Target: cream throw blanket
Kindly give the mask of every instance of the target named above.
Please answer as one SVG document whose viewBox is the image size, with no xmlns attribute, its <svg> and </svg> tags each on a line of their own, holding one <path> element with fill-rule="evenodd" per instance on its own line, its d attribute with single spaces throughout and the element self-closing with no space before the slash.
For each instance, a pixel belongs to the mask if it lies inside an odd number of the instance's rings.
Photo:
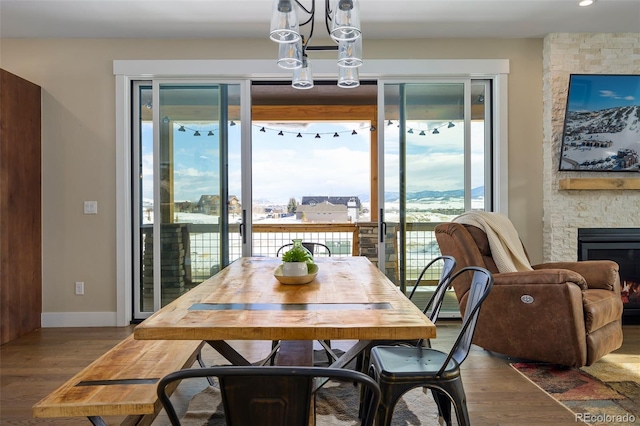
<svg viewBox="0 0 640 426">
<path fill-rule="evenodd" d="M 475 226 L 483 230 L 487 235 L 489 244 L 493 258 L 500 273 L 509 272 L 519 272 L 532 270 L 518 235 L 512 223 L 507 216 L 496 212 L 474 211 L 469 211 L 453 219 L 452 222 Z"/>
</svg>

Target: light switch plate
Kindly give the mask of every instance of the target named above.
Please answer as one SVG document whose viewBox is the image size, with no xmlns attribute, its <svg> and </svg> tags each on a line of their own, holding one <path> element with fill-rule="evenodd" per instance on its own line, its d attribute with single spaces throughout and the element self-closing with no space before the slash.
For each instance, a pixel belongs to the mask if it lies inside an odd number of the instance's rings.
<svg viewBox="0 0 640 426">
<path fill-rule="evenodd" d="M 97 201 L 84 201 L 84 214 L 96 214 L 98 213 L 97 208 Z"/>
</svg>

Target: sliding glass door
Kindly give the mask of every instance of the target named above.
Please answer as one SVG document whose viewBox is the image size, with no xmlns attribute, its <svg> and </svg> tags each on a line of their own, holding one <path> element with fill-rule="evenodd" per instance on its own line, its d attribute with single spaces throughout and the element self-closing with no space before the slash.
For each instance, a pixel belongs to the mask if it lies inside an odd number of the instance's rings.
<svg viewBox="0 0 640 426">
<path fill-rule="evenodd" d="M 132 188 L 134 212 L 134 318 L 143 318 L 186 292 L 215 273 L 241 255 L 242 247 L 239 231 L 242 214 L 240 167 L 241 150 L 240 85 L 234 84 L 154 82 L 134 83 L 134 109 L 137 113 L 133 123 L 135 144 L 132 154 L 133 170 L 137 170 L 138 179 Z"/>
<path fill-rule="evenodd" d="M 383 185 L 381 198 L 381 248 L 379 252 L 379 263 L 385 265 L 385 273 L 404 291 L 410 291 L 423 267 L 440 254 L 434 231 L 435 226 L 471 209 L 491 210 L 490 124 L 489 118 L 490 82 L 464 79 L 418 83 L 385 83 L 380 90 L 384 124 L 383 139 Z M 430 285 L 436 284 L 440 272 L 436 266 L 426 277 L 424 284 L 416 294 L 416 305 L 423 306 L 431 293 Z M 458 313 L 454 297 L 451 304 L 446 303 L 443 309 Z"/>
</svg>

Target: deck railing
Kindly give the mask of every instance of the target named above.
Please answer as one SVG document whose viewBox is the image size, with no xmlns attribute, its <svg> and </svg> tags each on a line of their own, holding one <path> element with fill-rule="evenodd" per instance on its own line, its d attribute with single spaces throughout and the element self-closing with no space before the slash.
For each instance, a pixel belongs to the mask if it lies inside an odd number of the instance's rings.
<svg viewBox="0 0 640 426">
<path fill-rule="evenodd" d="M 307 242 L 317 242 L 327 245 L 334 256 L 354 256 L 360 254 L 360 233 L 358 224 L 351 223 L 319 224 L 294 223 L 290 224 L 268 224 L 254 223 L 253 227 L 253 255 L 275 257 L 279 248 L 297 238 Z M 188 238 L 184 238 L 182 248 L 185 267 L 189 269 L 189 285 L 196 285 L 219 271 L 220 267 L 220 229 L 218 224 L 204 224 L 184 223 L 171 226 L 181 225 Z M 439 223 L 418 223 L 405 226 L 406 246 L 406 287 L 411 286 L 424 266 L 440 253 L 435 237 L 434 228 Z M 241 239 L 239 224 L 230 224 L 229 229 L 229 245 L 230 259 L 241 257 Z M 437 281 L 440 271 L 435 267 L 425 278 L 425 284 L 431 284 Z M 143 228 L 143 241 L 153 232 L 150 225 Z M 144 256 L 147 260 L 142 268 L 152 266 L 149 252 Z M 389 260 L 397 263 L 398 253 L 388 253 Z M 165 244 L 162 251 L 172 250 L 173 244 Z M 152 247 L 147 244 L 143 244 L 145 251 Z M 397 243 L 394 247 L 399 247 L 399 234 Z"/>
</svg>

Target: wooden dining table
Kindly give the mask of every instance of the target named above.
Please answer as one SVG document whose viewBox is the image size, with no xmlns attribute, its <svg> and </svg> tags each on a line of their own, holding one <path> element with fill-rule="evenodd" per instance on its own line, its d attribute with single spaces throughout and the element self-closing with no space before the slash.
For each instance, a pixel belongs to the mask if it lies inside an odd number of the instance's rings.
<svg viewBox="0 0 640 426">
<path fill-rule="evenodd" d="M 375 266 L 365 257 L 339 257 L 317 258 L 318 271 L 315 279 L 305 284 L 281 284 L 273 273 L 283 263 L 279 258 L 259 257 L 243 257 L 153 314 L 134 329 L 134 339 L 181 340 L 201 340 L 207 342 L 234 365 L 252 365 L 228 343 L 234 340 L 311 341 L 356 340 L 355 344 L 330 365 L 336 368 L 343 367 L 376 341 L 430 339 L 436 337 L 436 326 Z"/>
</svg>

